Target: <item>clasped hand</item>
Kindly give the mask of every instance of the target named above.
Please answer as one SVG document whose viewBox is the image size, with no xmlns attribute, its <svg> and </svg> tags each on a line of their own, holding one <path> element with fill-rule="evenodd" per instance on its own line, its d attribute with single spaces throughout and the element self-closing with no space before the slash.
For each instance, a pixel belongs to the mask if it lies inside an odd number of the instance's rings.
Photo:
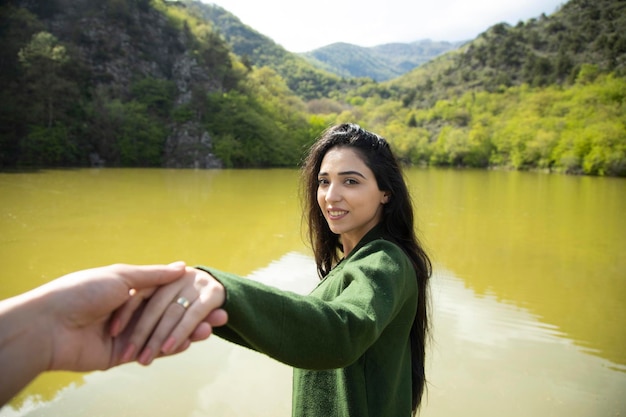
<svg viewBox="0 0 626 417">
<path fill-rule="evenodd" d="M 191 342 L 208 338 L 212 331 L 212 327 L 225 324 L 227 320 L 227 313 L 220 308 L 225 302 L 225 291 L 220 282 L 204 271 L 186 266 L 183 277 L 154 291 L 138 292 L 123 306 L 118 310 L 112 322 L 111 330 L 114 335 L 124 331 L 130 323 L 134 321 L 127 345 L 122 355 L 122 363 L 135 360 L 144 365 L 150 364 L 154 358 L 179 352 L 185 350 Z"/>
<path fill-rule="evenodd" d="M 154 358 L 184 351 L 192 342 L 207 339 L 212 332 L 212 327 L 224 325 L 227 320 L 226 312 L 220 308 L 225 298 L 223 286 L 203 271 L 186 267 L 182 261 L 167 265 L 134 265 L 118 264 L 78 271 L 68 274 L 22 294 L 0 301 L 0 407 L 38 374 L 47 370 L 63 370 L 82 371 L 103 370 L 136 359 L 148 365 Z"/>
</svg>

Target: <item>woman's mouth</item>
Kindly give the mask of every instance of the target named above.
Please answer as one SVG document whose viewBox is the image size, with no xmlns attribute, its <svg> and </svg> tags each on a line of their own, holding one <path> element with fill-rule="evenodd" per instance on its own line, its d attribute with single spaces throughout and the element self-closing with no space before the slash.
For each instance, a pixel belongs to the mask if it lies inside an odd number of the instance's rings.
<svg viewBox="0 0 626 417">
<path fill-rule="evenodd" d="M 330 219 L 336 220 L 344 216 L 348 213 L 348 211 L 342 210 L 328 210 L 327 212 Z"/>
</svg>

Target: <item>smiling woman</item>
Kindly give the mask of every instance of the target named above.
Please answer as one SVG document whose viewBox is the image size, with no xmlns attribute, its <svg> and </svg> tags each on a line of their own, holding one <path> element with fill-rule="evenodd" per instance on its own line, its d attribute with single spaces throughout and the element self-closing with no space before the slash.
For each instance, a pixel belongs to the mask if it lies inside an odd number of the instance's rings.
<svg viewBox="0 0 626 417">
<path fill-rule="evenodd" d="M 328 151 L 323 159 L 318 176 L 319 185 L 317 195 L 318 203 L 331 231 L 336 234 L 341 236 L 344 256 L 348 255 L 365 234 L 381 220 L 383 205 L 388 202 L 390 191 L 380 191 L 374 174 L 353 148 L 338 146 Z"/>
<path fill-rule="evenodd" d="M 428 282 L 431 272 L 430 261 L 415 237 L 411 201 L 399 166 L 386 140 L 351 123 L 329 128 L 312 147 L 303 168 L 305 211 L 309 215 L 310 236 L 321 282 L 309 295 L 301 295 L 281 290 L 209 267 L 201 267 L 188 273 L 179 281 L 161 288 L 151 298 L 138 322 L 126 351 L 130 360 L 135 353 L 140 363 L 149 364 L 159 352 L 172 353 L 189 337 L 186 330 L 196 328 L 214 309 L 222 307 L 228 312 L 228 325 L 214 330 L 218 336 L 262 353 L 293 367 L 293 414 L 313 416 L 343 415 L 408 416 L 419 407 L 425 382 L 424 366 L 426 331 L 428 327 L 427 304 Z M 181 296 L 191 301 L 188 309 L 170 308 Z M 122 316 L 137 307 L 129 304 Z M 134 349 L 142 346 L 141 353 Z"/>
</svg>

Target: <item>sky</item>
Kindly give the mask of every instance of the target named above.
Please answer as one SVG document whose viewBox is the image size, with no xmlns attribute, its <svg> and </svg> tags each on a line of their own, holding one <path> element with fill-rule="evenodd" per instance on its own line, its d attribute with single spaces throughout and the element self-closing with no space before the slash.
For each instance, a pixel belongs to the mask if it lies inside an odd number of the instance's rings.
<svg viewBox="0 0 626 417">
<path fill-rule="evenodd" d="M 520 21 L 554 13 L 566 0 L 316 0 L 312 1 L 268 0 L 202 0 L 207 3 L 216 4 L 238 17 L 243 23 L 273 40 L 291 52 L 305 52 L 337 42 L 343 42 L 365 47 L 395 42 L 405 43 L 425 39 L 437 41 L 459 41 L 473 39 L 493 25 L 502 22 L 514 25 Z"/>
</svg>

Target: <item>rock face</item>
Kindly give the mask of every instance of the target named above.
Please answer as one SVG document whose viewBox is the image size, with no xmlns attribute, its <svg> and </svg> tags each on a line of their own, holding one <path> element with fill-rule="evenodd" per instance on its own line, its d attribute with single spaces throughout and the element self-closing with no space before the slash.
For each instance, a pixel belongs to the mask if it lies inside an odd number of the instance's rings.
<svg viewBox="0 0 626 417">
<path fill-rule="evenodd" d="M 167 140 L 165 150 L 165 166 L 169 168 L 194 168 L 198 169 L 217 168 L 222 168 L 222 162 L 213 155 L 211 151 L 212 147 L 212 142 L 208 132 L 202 130 L 198 123 L 194 122 L 189 122 L 175 126 Z"/>
<path fill-rule="evenodd" d="M 176 87 L 174 106 L 186 106 L 192 99 L 192 90 L 207 93 L 224 90 L 221 81 L 198 56 L 192 36 L 187 28 L 178 29 L 165 14 L 153 8 L 148 0 L 110 0 L 93 2 L 89 0 L 53 0 L 42 13 L 39 2 L 32 0 L 23 0 L 19 5 L 37 13 L 48 30 L 61 41 L 72 46 L 82 65 L 90 70 L 92 89 L 105 89 L 117 97 L 128 97 L 133 82 L 146 77 L 171 81 Z M 211 153 L 212 145 L 211 135 L 203 129 L 198 117 L 191 116 L 191 119 L 172 123 L 170 133 L 166 141 L 164 165 L 168 167 L 187 168 L 219 168 L 223 164 Z"/>
<path fill-rule="evenodd" d="M 174 124 L 166 142 L 164 158 L 164 165 L 169 168 L 222 168 L 223 164 L 212 152 L 212 140 L 208 132 L 204 130 L 198 120 L 192 120 L 182 123 Z M 172 78 L 176 84 L 177 92 L 176 105 L 186 105 L 192 100 L 192 87 L 202 85 L 208 91 L 213 91 L 222 87 L 216 83 L 212 83 L 196 60 L 186 51 L 174 62 Z"/>
</svg>

